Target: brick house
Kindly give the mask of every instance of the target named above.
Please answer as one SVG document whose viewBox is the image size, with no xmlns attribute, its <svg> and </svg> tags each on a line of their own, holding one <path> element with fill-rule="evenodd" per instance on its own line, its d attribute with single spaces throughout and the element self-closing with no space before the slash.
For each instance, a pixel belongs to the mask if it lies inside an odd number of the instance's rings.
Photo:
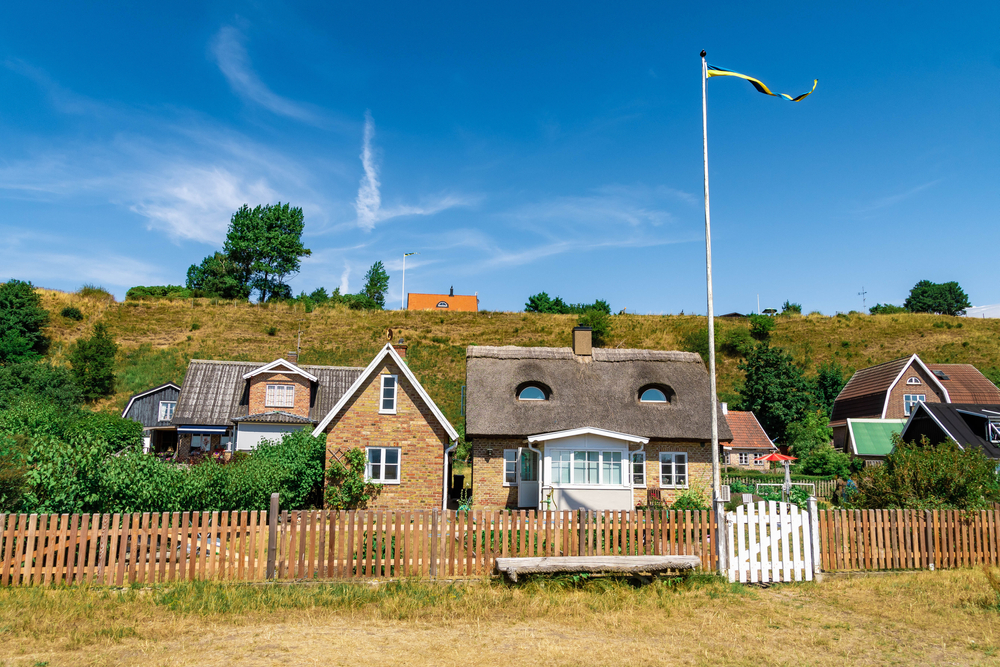
<svg viewBox="0 0 1000 667">
<path fill-rule="evenodd" d="M 719 460 L 726 466 L 750 470 L 766 470 L 766 462 L 756 460 L 777 449 L 760 424 L 753 412 L 728 410 L 727 405 L 722 403 L 722 410 L 732 434 L 732 441 L 727 445 L 720 445 L 722 455 Z"/>
<path fill-rule="evenodd" d="M 574 328 L 572 348 L 470 346 L 467 350 L 467 437 L 472 440 L 473 468 L 473 495 L 476 506 L 488 509 L 508 508 L 575 509 L 631 509 L 646 502 L 649 490 L 659 490 L 667 503 L 689 487 L 708 492 L 711 486 L 711 433 L 709 376 L 699 354 L 684 352 L 592 348 L 590 328 Z M 727 442 L 733 439 L 724 417 L 719 415 L 719 441 Z"/>
<path fill-rule="evenodd" d="M 971 364 L 926 364 L 915 354 L 855 372 L 835 400 L 830 425 L 834 432 L 834 446 L 844 451 L 848 445 L 848 418 L 883 419 L 902 419 L 910 417 L 916 403 L 1000 404 L 1000 390 Z"/>
<path fill-rule="evenodd" d="M 387 344 L 344 392 L 313 430 L 314 436 L 325 432 L 327 439 L 327 466 L 350 448 L 364 447 L 368 463 L 366 477 L 382 486 L 379 496 L 368 506 L 374 508 L 411 509 L 446 509 L 449 454 L 457 447 L 458 433 L 426 392 L 404 360 L 406 346 Z"/>
</svg>

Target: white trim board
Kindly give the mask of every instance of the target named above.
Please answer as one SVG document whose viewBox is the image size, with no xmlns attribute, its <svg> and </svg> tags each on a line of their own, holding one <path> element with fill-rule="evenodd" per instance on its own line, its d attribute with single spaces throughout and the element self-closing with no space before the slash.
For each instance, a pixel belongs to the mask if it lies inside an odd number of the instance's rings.
<svg viewBox="0 0 1000 667">
<path fill-rule="evenodd" d="M 457 432 L 424 389 L 406 363 L 393 348 L 391 344 L 386 344 L 361 374 L 316 427 L 312 433 L 315 437 L 323 432 L 328 425 L 344 406 L 370 379 L 371 374 L 378 369 L 387 355 L 391 358 L 404 376 L 416 390 L 420 397 L 430 409 L 448 435 L 451 441 L 457 441 L 459 436 Z M 398 400 L 398 385 L 397 387 L 397 402 Z"/>
<path fill-rule="evenodd" d="M 172 387 L 180 391 L 181 387 L 172 382 L 169 382 L 164 384 L 143 392 L 142 392 L 131 397 L 128 403 L 122 413 L 121 417 L 124 418 L 132 406 L 135 400 L 139 399 L 164 389 Z"/>
<path fill-rule="evenodd" d="M 905 373 L 915 361 L 943 393 L 944 403 L 951 403 L 950 396 L 947 390 L 933 372 L 924 363 L 917 354 L 913 354 L 890 385 L 886 391 L 884 403 L 881 418 L 886 418 L 886 416 L 892 391 Z"/>
<path fill-rule="evenodd" d="M 295 364 L 283 358 L 280 358 L 243 375 L 243 379 L 247 380 L 259 374 L 274 372 L 282 372 L 275 369 L 283 365 L 288 373 L 301 375 L 313 382 L 318 382 L 318 378 L 299 367 Z"/>
<path fill-rule="evenodd" d="M 579 428 L 528 436 L 528 443 L 542 442 L 582 435 L 594 435 L 641 444 L 648 444 L 649 438 L 638 436 L 592 427 L 583 427 Z"/>
</svg>

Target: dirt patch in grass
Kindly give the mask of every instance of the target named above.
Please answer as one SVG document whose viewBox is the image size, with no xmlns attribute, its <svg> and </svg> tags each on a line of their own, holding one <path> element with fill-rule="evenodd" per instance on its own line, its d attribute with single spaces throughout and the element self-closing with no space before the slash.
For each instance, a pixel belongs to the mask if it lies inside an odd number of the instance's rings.
<svg viewBox="0 0 1000 667">
<path fill-rule="evenodd" d="M 377 586 L 358 584 L 267 586 L 203 584 L 125 590 L 91 589 L 17 589 L 0 591 L 0 659 L 6 665 L 181 665 L 360 664 L 458 665 L 517 664 L 532 665 L 690 665 L 997 664 L 1000 660 L 1000 616 L 994 595 L 981 571 L 966 570 L 780 586 L 763 590 L 732 585 L 711 577 L 660 581 L 640 588 L 625 581 L 601 579 L 575 584 L 566 579 L 532 581 L 514 588 L 493 582 L 451 585 L 410 582 Z"/>
</svg>

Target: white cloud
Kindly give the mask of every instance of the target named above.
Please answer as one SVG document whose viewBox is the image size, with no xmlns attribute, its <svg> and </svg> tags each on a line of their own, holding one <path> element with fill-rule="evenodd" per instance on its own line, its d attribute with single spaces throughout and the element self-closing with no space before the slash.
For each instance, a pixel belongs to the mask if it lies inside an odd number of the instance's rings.
<svg viewBox="0 0 1000 667">
<path fill-rule="evenodd" d="M 347 264 L 345 264 L 345 268 L 341 275 L 340 280 L 340 290 L 341 294 L 349 294 L 350 292 L 349 275 L 350 277 L 350 266 Z"/>
<path fill-rule="evenodd" d="M 292 101 L 273 92 L 259 77 L 252 67 L 245 45 L 245 35 L 236 28 L 231 26 L 223 26 L 212 41 L 211 50 L 220 69 L 235 93 L 258 104 L 276 114 L 313 124 L 321 124 L 320 115 L 304 104 Z"/>
<path fill-rule="evenodd" d="M 889 207 L 908 199 L 914 195 L 941 182 L 941 179 L 937 179 L 914 187 L 904 192 L 879 198 L 870 204 L 860 208 L 855 213 L 862 214 L 868 214 L 884 208 Z"/>
<path fill-rule="evenodd" d="M 358 225 L 362 230 L 371 231 L 379 219 L 381 203 L 380 186 L 378 175 L 378 167 L 372 145 L 375 129 L 374 122 L 370 111 L 366 111 L 365 118 L 362 153 L 360 157 L 364 171 L 364 175 L 361 180 L 355 203 Z"/>
</svg>

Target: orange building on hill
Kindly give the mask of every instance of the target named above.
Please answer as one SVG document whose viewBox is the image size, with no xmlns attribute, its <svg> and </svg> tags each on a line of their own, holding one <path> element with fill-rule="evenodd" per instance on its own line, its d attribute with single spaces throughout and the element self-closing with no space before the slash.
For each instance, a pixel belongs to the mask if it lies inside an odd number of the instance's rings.
<svg viewBox="0 0 1000 667">
<path fill-rule="evenodd" d="M 451 311 L 478 312 L 478 295 L 455 295 L 452 288 L 449 295 L 437 294 L 429 294 L 407 293 L 407 310 L 446 310 Z"/>
</svg>

